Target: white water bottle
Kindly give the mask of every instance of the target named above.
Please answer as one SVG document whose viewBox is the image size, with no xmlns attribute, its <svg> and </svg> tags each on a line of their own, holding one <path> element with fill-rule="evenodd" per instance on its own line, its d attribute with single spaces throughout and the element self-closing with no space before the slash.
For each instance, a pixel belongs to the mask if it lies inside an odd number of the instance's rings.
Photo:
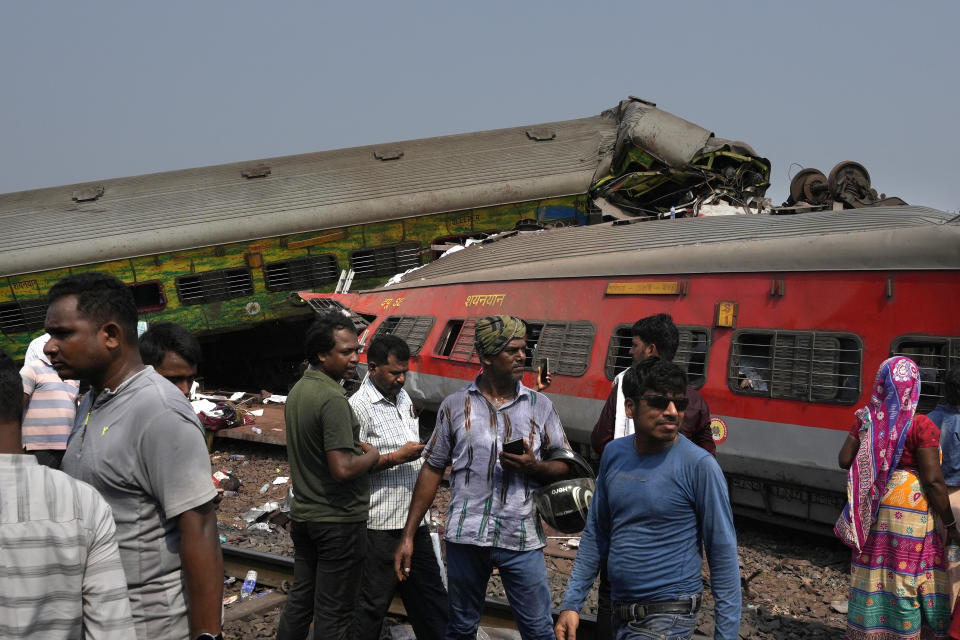
<svg viewBox="0 0 960 640">
<path fill-rule="evenodd" d="M 257 573 L 255 570 L 249 570 L 243 583 L 241 588 L 240 599 L 243 600 L 247 599 L 252 593 L 256 585 Z"/>
</svg>

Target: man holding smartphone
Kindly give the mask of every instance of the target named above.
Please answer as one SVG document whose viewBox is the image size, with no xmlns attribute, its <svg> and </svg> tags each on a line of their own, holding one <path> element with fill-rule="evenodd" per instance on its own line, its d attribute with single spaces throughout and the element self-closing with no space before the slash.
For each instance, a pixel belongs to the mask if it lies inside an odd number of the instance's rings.
<svg viewBox="0 0 960 640">
<path fill-rule="evenodd" d="M 446 398 L 439 409 L 436 429 L 428 442 L 394 565 L 398 579 L 405 580 L 412 572 L 415 532 L 434 497 L 446 467 L 450 465 L 450 502 L 445 533 L 450 607 L 446 638 L 476 638 L 487 583 L 493 569 L 498 567 L 509 601 L 524 604 L 513 611 L 523 639 L 552 640 L 551 598 L 542 549 L 546 542 L 533 498 L 536 487 L 570 474 L 566 462 L 546 459 L 548 451 L 558 448 L 570 449 L 550 399 L 520 383 L 524 371 L 526 326 L 517 318 L 503 315 L 480 318 L 475 325 L 475 347 L 484 369 L 473 383 Z M 509 453 L 504 443 L 520 440 L 509 446 L 520 453 Z"/>
</svg>

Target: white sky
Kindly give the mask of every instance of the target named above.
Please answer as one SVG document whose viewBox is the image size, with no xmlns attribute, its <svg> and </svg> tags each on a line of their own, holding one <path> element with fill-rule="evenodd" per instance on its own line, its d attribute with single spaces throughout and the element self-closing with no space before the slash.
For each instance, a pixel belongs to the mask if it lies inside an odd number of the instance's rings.
<svg viewBox="0 0 960 640">
<path fill-rule="evenodd" d="M 953 211 L 960 209 L 958 103 L 960 2 L 639 2 L 378 2 L 353 3 L 216 1 L 190 2 L 35 2 L 0 4 L 0 193 L 26 189 L 259 158 L 590 116 L 630 95 L 643 97 L 726 138 L 744 140 L 773 162 L 772 188 L 766 193 L 779 205 L 798 166 L 812 166 L 826 173 L 839 161 L 854 160 L 867 166 L 877 190 L 910 202 Z"/>
</svg>

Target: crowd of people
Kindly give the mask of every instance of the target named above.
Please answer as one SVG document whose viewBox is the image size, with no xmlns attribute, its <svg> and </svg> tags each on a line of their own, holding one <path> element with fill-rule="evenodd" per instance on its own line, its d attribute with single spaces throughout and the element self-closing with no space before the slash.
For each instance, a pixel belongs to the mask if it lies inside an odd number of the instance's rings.
<svg viewBox="0 0 960 640">
<path fill-rule="evenodd" d="M 692 638 L 702 600 L 701 558 L 707 558 L 715 607 L 715 638 L 738 638 L 741 602 L 737 544 L 726 482 L 716 460 L 706 401 L 688 385 L 685 370 L 673 363 L 680 336 L 668 314 L 640 319 L 632 327 L 632 365 L 616 377 L 593 431 L 592 445 L 601 458 L 591 502 L 576 507 L 584 530 L 557 621 L 552 621 L 541 518 L 545 491 L 574 476 L 578 465 L 548 392 L 550 372 L 542 371 L 535 389 L 525 386 L 526 325 L 506 314 L 476 320 L 474 345 L 482 368 L 473 382 L 445 397 L 432 432 L 421 441 L 418 411 L 404 388 L 411 358 L 407 343 L 393 335 L 376 336 L 365 348 L 368 375 L 349 398 L 341 382 L 356 372 L 361 345 L 350 317 L 334 311 L 316 318 L 303 337 L 307 367 L 286 398 L 287 447 L 293 485 L 290 532 L 295 551 L 295 578 L 277 628 L 277 640 L 313 637 L 377 640 L 392 597 L 401 596 L 417 638 L 476 638 L 488 580 L 499 573 L 522 638 L 574 640 L 586 594 L 600 576 L 597 638 Z M 111 275 L 88 273 L 68 276 L 49 290 L 45 334 L 31 343 L 19 370 L 10 357 L 0 353 L 0 549 L 7 596 L 0 598 L 0 636 L 16 638 L 221 638 L 223 570 L 216 524 L 216 495 L 202 426 L 187 398 L 200 361 L 200 344 L 184 327 L 159 323 L 138 337 L 137 310 L 129 290 Z M 947 374 L 945 402 L 927 417 L 916 413 L 921 378 L 915 362 L 899 356 L 884 363 L 838 457 L 842 467 L 850 468 L 847 506 L 835 530 L 853 550 L 847 638 L 960 637 L 945 542 L 960 543 L 960 369 Z M 430 527 L 430 508 L 446 475 L 450 491 L 443 553 Z"/>
</svg>

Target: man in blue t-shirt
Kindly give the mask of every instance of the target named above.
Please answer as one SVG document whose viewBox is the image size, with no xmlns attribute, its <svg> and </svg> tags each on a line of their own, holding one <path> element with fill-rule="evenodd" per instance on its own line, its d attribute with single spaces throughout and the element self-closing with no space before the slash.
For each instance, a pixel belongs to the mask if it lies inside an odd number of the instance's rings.
<svg viewBox="0 0 960 640">
<path fill-rule="evenodd" d="M 618 640 L 650 637 L 651 633 L 677 638 L 692 638 L 701 601 L 701 548 L 705 548 L 710 566 L 712 591 L 716 602 L 715 620 L 716 638 L 734 640 L 738 637 L 741 601 L 737 545 L 725 480 L 713 456 L 677 434 L 687 405 L 685 373 L 677 365 L 652 358 L 633 365 L 623 380 L 626 413 L 634 422 L 635 434 L 613 440 L 604 450 L 593 501 L 555 631 L 558 640 L 573 640 L 579 621 L 578 613 L 603 561 L 607 562 Z"/>
</svg>

